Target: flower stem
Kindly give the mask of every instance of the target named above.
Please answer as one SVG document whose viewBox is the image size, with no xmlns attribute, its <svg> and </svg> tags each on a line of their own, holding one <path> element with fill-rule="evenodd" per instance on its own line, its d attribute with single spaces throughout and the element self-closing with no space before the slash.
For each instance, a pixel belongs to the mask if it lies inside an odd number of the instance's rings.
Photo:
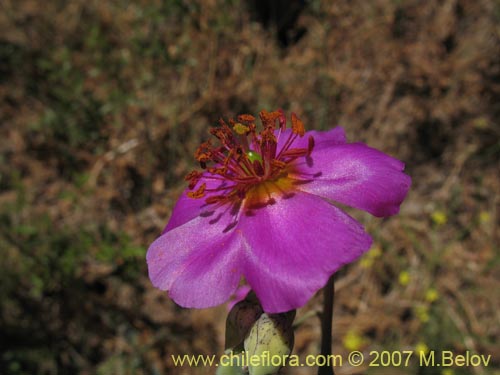
<svg viewBox="0 0 500 375">
<path fill-rule="evenodd" d="M 332 275 L 323 290 L 324 297 L 323 306 L 323 311 L 321 317 L 321 330 L 322 334 L 321 341 L 321 355 L 327 358 L 331 355 L 332 339 L 332 323 L 334 299 L 334 276 Z M 318 375 L 334 375 L 334 371 L 332 365 L 327 362 L 331 361 L 325 361 L 329 364 L 318 368 Z"/>
</svg>

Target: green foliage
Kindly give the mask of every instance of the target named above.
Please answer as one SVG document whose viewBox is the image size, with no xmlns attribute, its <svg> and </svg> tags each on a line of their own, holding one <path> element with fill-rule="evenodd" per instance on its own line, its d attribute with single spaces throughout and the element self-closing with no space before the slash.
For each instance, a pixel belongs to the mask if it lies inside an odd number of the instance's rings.
<svg viewBox="0 0 500 375">
<path fill-rule="evenodd" d="M 39 123 L 33 125 L 34 129 L 41 131 L 49 138 L 64 142 L 73 147 L 82 146 L 89 142 L 95 142 L 100 139 L 99 130 L 105 114 L 102 102 L 85 87 L 85 74 L 74 62 L 74 54 L 66 47 L 61 47 L 52 52 L 48 52 L 37 59 L 36 66 L 40 73 L 44 77 L 43 81 L 37 83 L 33 88 L 34 94 L 43 100 L 47 107 Z"/>
<path fill-rule="evenodd" d="M 134 245 L 128 235 L 120 232 L 116 233 L 104 226 L 73 227 L 69 225 L 61 227 L 56 226 L 48 214 L 28 215 L 26 202 L 22 198 L 13 204 L 5 205 L 0 213 L 0 246 L 3 250 L 0 266 L 0 330 L 6 333 L 8 340 L 22 342 L 27 333 L 33 334 L 33 338 L 28 345 L 13 346 L 0 357 L 0 370 L 3 361 L 9 374 L 38 374 L 41 368 L 51 368 L 56 372 L 59 358 L 59 345 L 65 345 L 64 341 L 54 342 L 47 346 L 47 342 L 53 334 L 51 327 L 51 314 L 44 315 L 45 310 L 62 309 L 85 300 L 89 286 L 82 278 L 82 271 L 88 262 L 93 260 L 104 265 L 109 264 L 112 271 L 121 276 L 121 280 L 135 280 L 143 269 L 144 248 Z M 69 337 L 63 340 L 75 340 Z"/>
<path fill-rule="evenodd" d="M 103 262 L 119 264 L 123 267 L 127 267 L 127 271 L 133 272 L 137 271 L 137 264 L 144 254 L 144 249 L 133 244 L 127 234 L 111 232 L 107 227 L 93 228 L 90 224 L 88 228 L 55 227 L 47 214 L 26 218 L 16 215 L 16 206 L 11 206 L 9 211 L 0 212 L 0 220 L 2 227 L 0 234 L 0 240 L 9 255 L 8 259 L 4 260 L 0 274 L 0 290 L 5 295 L 12 293 L 7 286 L 17 285 L 22 286 L 33 295 L 40 297 L 45 293 L 49 293 L 65 287 L 71 287 L 71 282 L 77 278 L 76 272 L 83 261 L 93 258 Z"/>
</svg>

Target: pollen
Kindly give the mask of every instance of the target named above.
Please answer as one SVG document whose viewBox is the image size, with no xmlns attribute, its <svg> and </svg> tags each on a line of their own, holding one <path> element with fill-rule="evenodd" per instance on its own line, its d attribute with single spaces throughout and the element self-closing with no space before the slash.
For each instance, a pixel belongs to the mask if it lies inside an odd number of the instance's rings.
<svg viewBox="0 0 500 375">
<path fill-rule="evenodd" d="M 240 123 L 236 123 L 235 125 L 234 123 L 233 130 L 239 135 L 245 135 L 249 133 L 250 129 L 249 127 Z"/>
</svg>

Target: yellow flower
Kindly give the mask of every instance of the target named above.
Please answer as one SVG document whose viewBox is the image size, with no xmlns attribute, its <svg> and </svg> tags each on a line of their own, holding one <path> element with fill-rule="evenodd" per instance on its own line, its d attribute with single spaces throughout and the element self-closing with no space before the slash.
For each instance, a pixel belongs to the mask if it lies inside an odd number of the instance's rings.
<svg viewBox="0 0 500 375">
<path fill-rule="evenodd" d="M 434 223 L 439 226 L 443 225 L 447 223 L 447 216 L 445 212 L 438 210 L 431 214 L 431 218 Z"/>
<path fill-rule="evenodd" d="M 429 348 L 425 343 L 421 342 L 418 342 L 415 347 L 415 351 L 420 354 L 427 354 L 429 352 Z"/>
<path fill-rule="evenodd" d="M 373 264 L 375 259 L 381 256 L 382 252 L 382 251 L 379 246 L 375 246 L 364 255 L 360 262 L 361 267 L 366 268 L 370 268 Z"/>
<path fill-rule="evenodd" d="M 370 258 L 366 256 L 365 256 L 360 260 L 360 264 L 362 268 L 370 268 L 373 264 L 373 259 Z"/>
<path fill-rule="evenodd" d="M 439 294 L 437 290 L 434 288 L 429 288 L 426 292 L 425 296 L 425 300 L 430 303 L 434 302 L 435 301 L 439 298 Z"/>
<path fill-rule="evenodd" d="M 376 246 L 369 251 L 369 256 L 374 259 L 380 257 L 382 255 L 382 251 L 380 247 Z"/>
<path fill-rule="evenodd" d="M 485 224 L 491 221 L 491 216 L 489 212 L 485 211 L 481 211 L 479 215 L 479 220 L 481 224 Z"/>
<path fill-rule="evenodd" d="M 402 286 L 406 286 L 409 284 L 410 280 L 410 275 L 408 271 L 402 271 L 399 275 L 399 279 L 398 277 L 399 282 Z"/>
<path fill-rule="evenodd" d="M 347 334 L 345 335 L 343 339 L 343 343 L 344 347 L 350 351 L 352 351 L 359 350 L 365 342 L 364 338 L 358 334 L 355 330 L 349 330 Z"/>
<path fill-rule="evenodd" d="M 430 317 L 429 318 L 428 306 L 426 305 L 418 305 L 420 306 L 416 306 L 415 311 L 417 318 L 423 323 L 425 323 L 429 321 Z"/>
<path fill-rule="evenodd" d="M 489 124 L 489 120 L 485 117 L 479 117 L 473 120 L 473 126 L 479 129 L 484 129 L 488 128 Z"/>
</svg>

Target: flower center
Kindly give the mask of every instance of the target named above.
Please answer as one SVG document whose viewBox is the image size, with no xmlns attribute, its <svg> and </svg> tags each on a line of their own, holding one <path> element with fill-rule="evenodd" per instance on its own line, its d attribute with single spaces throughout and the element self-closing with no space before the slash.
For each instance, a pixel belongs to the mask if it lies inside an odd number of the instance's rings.
<svg viewBox="0 0 500 375">
<path fill-rule="evenodd" d="M 255 117 L 248 115 L 239 115 L 236 122 L 231 118 L 228 123 L 221 119 L 220 126 L 211 129 L 210 133 L 218 139 L 218 145 L 213 145 L 210 140 L 201 144 L 194 156 L 206 172 L 193 171 L 186 176 L 191 191 L 187 193 L 190 198 L 197 199 L 205 198 L 205 203 L 221 205 L 229 203 L 236 203 L 246 199 L 248 206 L 258 206 L 273 203 L 275 194 L 290 194 L 293 190 L 293 182 L 288 176 L 288 167 L 297 158 L 310 156 L 314 146 L 313 136 L 309 137 L 307 147 L 291 147 L 298 137 L 303 137 L 305 133 L 304 125 L 300 119 L 292 112 L 292 126 L 287 138 L 282 142 L 278 142 L 286 129 L 286 118 L 282 110 L 272 112 L 262 111 L 259 115 L 263 128 L 258 134 L 256 130 Z M 201 179 L 221 181 L 213 187 L 207 187 L 206 181 L 199 185 Z"/>
</svg>

